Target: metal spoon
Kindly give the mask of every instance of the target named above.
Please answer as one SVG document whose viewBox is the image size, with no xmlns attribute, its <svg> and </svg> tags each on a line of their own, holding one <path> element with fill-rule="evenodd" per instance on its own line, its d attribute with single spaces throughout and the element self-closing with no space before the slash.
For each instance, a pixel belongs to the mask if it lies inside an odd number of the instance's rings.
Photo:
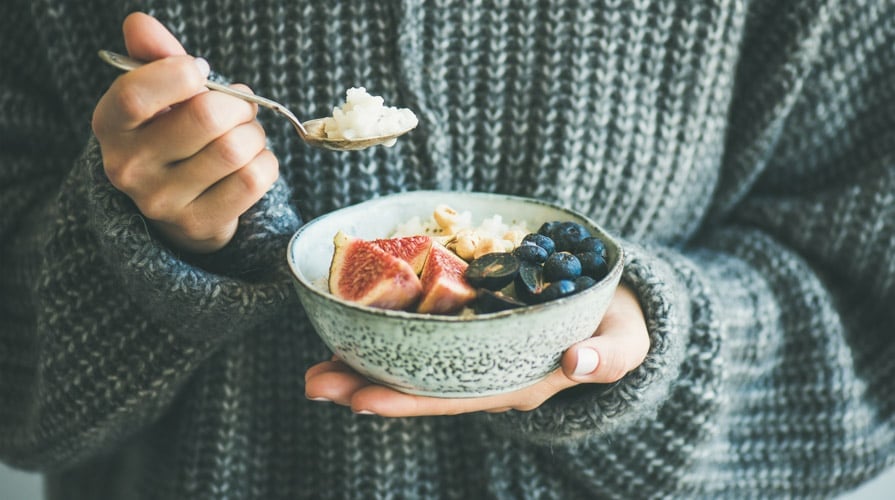
<svg viewBox="0 0 895 500">
<path fill-rule="evenodd" d="M 254 94 L 246 93 L 212 81 L 208 80 L 205 85 L 208 89 L 218 91 L 259 105 L 270 109 L 285 117 L 294 127 L 301 139 L 311 146 L 340 151 L 358 150 L 389 142 L 406 133 L 413 128 L 389 135 L 351 139 L 335 139 L 327 138 L 324 129 L 324 119 L 320 118 L 309 120 L 303 123 L 288 109 L 283 105 L 277 102 Z M 105 50 L 100 50 L 99 55 L 102 60 L 115 67 L 125 71 L 129 71 L 144 65 L 145 63 L 121 54 Z"/>
</svg>

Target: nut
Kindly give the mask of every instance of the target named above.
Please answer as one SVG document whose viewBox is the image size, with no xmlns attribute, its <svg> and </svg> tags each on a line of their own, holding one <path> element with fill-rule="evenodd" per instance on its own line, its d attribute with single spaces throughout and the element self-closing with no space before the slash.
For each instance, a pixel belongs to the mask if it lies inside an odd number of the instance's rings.
<svg viewBox="0 0 895 500">
<path fill-rule="evenodd" d="M 480 243 L 480 237 L 474 230 L 468 229 L 461 229 L 456 235 L 453 241 L 453 249 L 456 254 L 463 259 L 468 261 L 473 259 L 477 248 Z"/>
<path fill-rule="evenodd" d="M 452 208 L 446 205 L 440 205 L 433 211 L 433 216 L 437 224 L 444 229 L 447 234 L 454 234 L 460 222 L 460 216 L 458 212 Z"/>
<path fill-rule="evenodd" d="M 497 238 L 489 237 L 480 241 L 475 250 L 474 254 L 474 258 L 477 258 L 488 253 L 501 252 L 507 252 L 512 250 L 513 246 L 512 242 Z"/>
<path fill-rule="evenodd" d="M 529 232 L 518 228 L 507 230 L 507 232 L 501 237 L 505 240 L 509 242 L 515 247 L 521 245 L 523 239 Z"/>
</svg>

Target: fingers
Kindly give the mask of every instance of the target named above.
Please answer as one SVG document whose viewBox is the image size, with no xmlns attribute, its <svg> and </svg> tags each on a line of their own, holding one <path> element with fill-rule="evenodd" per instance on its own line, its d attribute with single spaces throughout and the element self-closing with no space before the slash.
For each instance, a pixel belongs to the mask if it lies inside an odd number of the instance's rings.
<svg viewBox="0 0 895 500">
<path fill-rule="evenodd" d="M 179 42 L 158 20 L 147 14 L 140 12 L 136 12 L 127 16 L 123 23 L 122 30 L 127 50 L 130 56 L 140 60 L 149 61 L 175 55 L 186 55 L 185 50 Z"/>
<path fill-rule="evenodd" d="M 350 405 L 353 411 L 360 413 L 371 413 L 388 417 L 411 416 L 454 415 L 483 411 L 493 413 L 511 410 L 529 411 L 538 407 L 558 392 L 574 385 L 558 369 L 544 379 L 528 387 L 512 392 L 477 398 L 464 398 L 458 399 L 421 396 L 402 393 L 380 385 L 369 385 L 356 392 L 351 398 Z"/>
<path fill-rule="evenodd" d="M 650 345 L 648 333 L 643 313 L 636 296 L 626 287 L 620 285 L 595 335 L 567 350 L 562 359 L 563 371 L 570 380 L 581 383 L 611 383 L 619 380 L 630 371 L 639 366 L 647 355 Z"/>
<path fill-rule="evenodd" d="M 202 92 L 156 117 L 147 124 L 131 131 L 103 137 L 99 134 L 106 174 L 115 187 L 130 196 L 142 213 L 155 224 L 169 242 L 184 250 L 203 253 L 215 250 L 226 244 L 235 232 L 238 217 L 262 197 L 278 178 L 278 160 L 266 147 L 266 134 L 255 118 L 258 107 L 219 92 Z M 245 86 L 233 85 L 247 90 Z"/>
<path fill-rule="evenodd" d="M 199 93 L 148 123 L 140 132 L 140 140 L 143 146 L 153 151 L 153 157 L 147 160 L 168 163 L 187 158 L 197 153 L 208 144 L 241 124 L 253 122 L 257 114 L 257 105 L 245 101 L 219 92 L 210 91 Z M 225 150 L 233 152 L 241 149 L 238 144 L 232 144 Z M 251 91 L 246 85 L 232 85 L 240 90 Z"/>
<path fill-rule="evenodd" d="M 173 207 L 164 203 L 148 201 L 142 206 L 138 205 L 145 216 L 155 223 L 167 240 L 176 247 L 195 253 L 205 253 L 217 250 L 224 246 L 234 235 L 239 216 L 257 202 L 275 182 L 278 176 L 278 161 L 272 152 L 265 149 L 244 166 L 222 179 L 183 208 Z"/>
<path fill-rule="evenodd" d="M 184 195 L 188 202 L 196 198 L 211 186 L 240 168 L 247 165 L 266 148 L 266 135 L 259 121 L 253 120 L 236 126 L 206 145 L 192 156 L 172 164 L 164 174 L 169 180 L 185 189 Z M 193 187 L 187 191 L 187 186 Z"/>
<path fill-rule="evenodd" d="M 349 372 L 354 371 L 344 363 L 339 361 L 334 358 L 330 361 L 318 363 L 307 370 L 305 374 L 305 382 L 320 374 L 327 372 L 334 371 Z"/>
<path fill-rule="evenodd" d="M 133 70 L 119 77 L 100 101 L 94 115 L 94 130 L 99 137 L 108 131 L 131 130 L 173 104 L 181 102 L 203 90 L 205 80 L 209 73 L 208 64 L 203 60 L 188 56 L 180 43 L 158 20 L 144 13 L 138 12 L 129 15 L 124 21 L 122 29 L 128 53 L 136 59 L 149 62 L 146 66 Z"/>
<path fill-rule="evenodd" d="M 313 366 L 306 374 L 306 395 L 309 399 L 330 401 L 350 407 L 357 413 L 371 413 L 383 416 L 396 417 L 438 415 L 452 415 L 482 411 L 495 413 L 513 409 L 526 411 L 536 408 L 557 392 L 574 384 L 558 370 L 532 386 L 514 392 L 478 398 L 464 398 L 458 399 L 429 397 L 403 393 L 396 390 L 372 383 L 340 362 L 326 362 Z"/>
<path fill-rule="evenodd" d="M 154 61 L 119 76 L 101 98 L 94 113 L 93 124 L 94 131 L 100 139 L 111 134 L 135 129 L 164 110 L 197 94 L 205 91 L 204 86 L 209 71 L 207 63 L 203 60 L 184 55 L 165 58 Z"/>
<path fill-rule="evenodd" d="M 372 383 L 352 370 L 345 364 L 339 361 L 327 361 L 313 366 L 305 373 L 306 389 L 306 398 L 317 401 L 329 401 L 349 407 L 352 395 Z"/>
<path fill-rule="evenodd" d="M 107 109 L 102 102 L 97 108 L 95 123 L 102 121 L 106 125 L 97 128 L 97 136 L 102 147 L 105 170 L 115 187 L 134 197 L 141 190 L 154 190 L 156 177 L 169 177 L 168 165 L 189 158 L 208 148 L 211 142 L 216 141 L 212 149 L 218 153 L 215 164 L 223 166 L 242 166 L 262 149 L 266 140 L 264 132 L 254 119 L 257 112 L 256 106 L 218 92 L 203 92 L 153 120 L 148 124 L 134 131 L 116 131 L 103 114 L 121 112 Z M 233 169 L 202 170 L 212 178 L 202 186 L 203 190 Z M 236 88 L 249 89 L 243 85 L 232 85 Z M 239 126 L 251 123 L 249 128 Z M 206 153 L 205 163 L 209 159 Z"/>
<path fill-rule="evenodd" d="M 279 174 L 277 157 L 269 150 L 264 149 L 247 164 L 221 180 L 192 202 L 194 214 L 201 225 L 208 221 L 218 218 L 236 218 L 257 202 L 267 192 L 277 179 Z"/>
<path fill-rule="evenodd" d="M 238 224 L 238 217 L 260 199 L 278 178 L 278 161 L 267 148 L 264 131 L 255 118 L 258 106 L 219 92 L 208 91 L 204 86 L 210 69 L 207 62 L 187 55 L 177 39 L 155 19 L 141 12 L 126 17 L 123 27 L 125 42 L 132 57 L 151 62 L 118 77 L 101 98 L 94 112 L 93 128 L 100 145 L 106 174 L 112 184 L 131 198 L 139 209 L 170 243 L 183 250 L 203 253 L 219 249 L 232 238 Z"/>
</svg>

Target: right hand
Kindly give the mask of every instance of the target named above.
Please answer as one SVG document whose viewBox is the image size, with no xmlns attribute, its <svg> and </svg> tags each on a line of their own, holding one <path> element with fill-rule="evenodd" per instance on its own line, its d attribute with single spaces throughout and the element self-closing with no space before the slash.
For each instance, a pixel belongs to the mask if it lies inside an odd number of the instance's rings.
<svg viewBox="0 0 895 500">
<path fill-rule="evenodd" d="M 208 63 L 189 56 L 174 36 L 155 19 L 143 13 L 133 13 L 125 19 L 122 30 L 130 56 L 150 63 L 118 77 L 96 105 L 92 125 L 101 148 L 105 173 L 115 187 L 129 196 L 155 229 L 176 249 L 194 253 L 210 253 L 224 247 L 235 234 L 239 217 L 262 197 L 278 178 L 278 160 L 266 146 L 266 134 L 256 118 L 257 106 L 234 97 L 205 89 Z M 243 90 L 249 91 L 244 85 L 233 85 Z"/>
</svg>

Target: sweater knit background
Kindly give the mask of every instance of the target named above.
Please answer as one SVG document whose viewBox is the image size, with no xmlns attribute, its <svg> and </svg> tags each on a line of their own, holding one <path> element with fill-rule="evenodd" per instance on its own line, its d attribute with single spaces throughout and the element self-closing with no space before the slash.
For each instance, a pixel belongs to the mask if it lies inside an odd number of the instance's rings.
<svg viewBox="0 0 895 500">
<path fill-rule="evenodd" d="M 259 498 L 690 498 L 825 497 L 850 488 L 895 463 L 895 19 L 890 0 L 545 1 L 477 0 L 314 2 L 309 0 L 125 1 L 5 0 L 0 12 L 0 461 L 46 473 L 50 498 Z M 387 420 L 304 399 L 303 372 L 329 355 L 307 322 L 284 270 L 284 244 L 302 221 L 377 195 L 415 189 L 476 190 L 533 196 L 585 212 L 623 238 L 632 257 L 623 278 L 639 293 L 653 344 L 646 362 L 615 385 L 569 390 L 533 412 Z M 281 166 L 281 180 L 242 220 L 235 241 L 213 256 L 186 259 L 158 242 L 129 199 L 108 184 L 90 127 L 91 110 L 117 74 L 96 58 L 98 48 L 123 51 L 120 22 L 133 9 L 155 14 L 191 52 L 207 58 L 218 73 L 288 105 L 302 118 L 325 116 L 357 84 L 419 114 L 421 126 L 394 147 L 344 154 L 310 149 L 297 139 L 288 123 L 265 110 L 259 114 Z"/>
</svg>

